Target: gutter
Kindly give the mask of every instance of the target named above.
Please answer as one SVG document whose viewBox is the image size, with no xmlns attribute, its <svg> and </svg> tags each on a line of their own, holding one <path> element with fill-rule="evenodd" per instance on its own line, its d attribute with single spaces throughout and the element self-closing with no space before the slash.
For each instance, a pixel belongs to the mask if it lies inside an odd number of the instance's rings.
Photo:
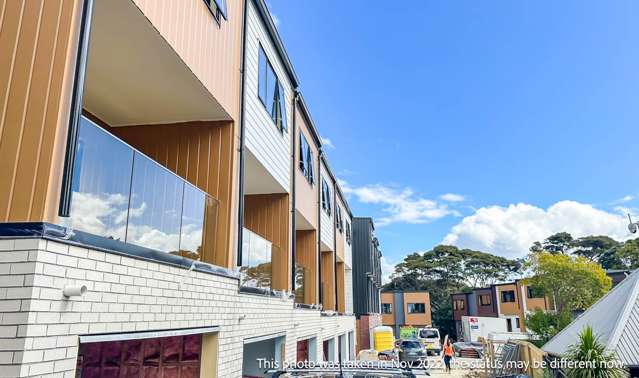
<svg viewBox="0 0 639 378">
<path fill-rule="evenodd" d="M 243 20 L 241 46 L 240 71 L 240 98 L 239 113 L 240 133 L 239 158 L 238 209 L 238 229 L 236 265 L 242 266 L 243 232 L 244 214 L 244 184 L 245 162 L 244 156 L 245 134 L 244 102 L 245 98 L 245 62 L 246 60 L 245 53 L 247 22 L 247 14 L 248 0 L 244 0 L 243 9 Z"/>
</svg>

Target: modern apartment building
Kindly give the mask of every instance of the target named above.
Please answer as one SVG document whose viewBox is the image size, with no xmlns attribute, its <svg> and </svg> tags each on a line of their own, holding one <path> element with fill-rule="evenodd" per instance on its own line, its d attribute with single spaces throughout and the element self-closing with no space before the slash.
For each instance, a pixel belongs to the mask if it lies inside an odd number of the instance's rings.
<svg viewBox="0 0 639 378">
<path fill-rule="evenodd" d="M 512 282 L 496 284 L 485 288 L 476 288 L 469 292 L 452 294 L 451 298 L 453 310 L 453 317 L 458 335 L 462 335 L 461 326 L 462 316 L 497 317 L 506 319 L 508 332 L 526 332 L 525 320 L 527 315 L 538 309 L 545 311 L 554 310 L 552 299 L 536 292 L 532 287 L 525 285 L 521 279 Z"/>
<path fill-rule="evenodd" d="M 161 375 L 178 374 L 182 377 L 231 377 L 263 375 L 258 358 L 277 362 L 303 360 L 353 359 L 356 346 L 352 288 L 352 215 L 322 151 L 319 135 L 299 90 L 299 81 L 263 0 L 152 0 L 19 0 L 2 2 L 0 21 L 0 103 L 4 104 L 0 116 L 0 364 L 3 376 Z"/>
<path fill-rule="evenodd" d="M 390 290 L 382 290 L 381 295 L 381 305 L 382 325 L 393 327 L 396 338 L 402 334 L 400 332 L 403 327 L 422 328 L 432 326 L 432 316 L 431 311 L 430 296 L 428 291 L 412 291 Z"/>
<path fill-rule="evenodd" d="M 358 350 L 372 348 L 372 330 L 376 327 L 382 325 L 381 310 L 381 301 L 380 294 L 382 285 L 381 266 L 380 261 L 382 254 L 379 248 L 379 241 L 375 235 L 373 219 L 368 217 L 355 217 L 352 224 L 353 230 L 353 284 L 354 312 L 357 318 L 357 340 Z"/>
</svg>

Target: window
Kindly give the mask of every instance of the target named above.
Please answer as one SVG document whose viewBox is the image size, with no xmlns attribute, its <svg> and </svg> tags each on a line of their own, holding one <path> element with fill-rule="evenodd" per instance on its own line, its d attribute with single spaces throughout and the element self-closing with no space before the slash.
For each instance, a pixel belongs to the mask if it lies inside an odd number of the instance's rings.
<svg viewBox="0 0 639 378">
<path fill-rule="evenodd" d="M 352 242 L 351 235 L 351 226 L 349 222 L 347 220 L 345 224 L 346 233 L 345 238 L 346 236 L 346 242 L 349 244 L 347 245 L 351 245 L 351 240 Z"/>
<path fill-rule="evenodd" d="M 287 130 L 286 103 L 286 99 L 285 92 L 281 83 L 278 79 L 271 64 L 266 56 L 264 49 L 260 46 L 259 50 L 258 75 L 258 96 L 273 121 L 278 128 L 282 132 Z"/>
<path fill-rule="evenodd" d="M 507 320 L 507 332 L 511 332 L 513 331 L 512 326 L 512 320 L 509 318 L 505 320 Z"/>
<path fill-rule="evenodd" d="M 520 325 L 520 320 L 518 316 L 516 319 L 515 317 L 516 324 L 516 328 L 521 328 Z"/>
<path fill-rule="evenodd" d="M 487 306 L 491 305 L 491 296 L 489 295 L 480 295 L 479 297 L 481 306 Z"/>
<path fill-rule="evenodd" d="M 507 291 L 502 291 L 501 294 L 502 303 L 515 302 L 515 294 L 514 290 L 509 290 Z"/>
<path fill-rule="evenodd" d="M 313 154 L 309 145 L 303 133 L 300 132 L 300 142 L 299 161 L 300 169 L 303 175 L 312 186 L 314 184 L 313 159 Z"/>
<path fill-rule="evenodd" d="M 527 287 L 527 298 L 531 299 L 536 298 L 543 298 L 544 296 L 543 290 L 540 289 L 535 287 L 529 287 L 531 286 Z"/>
<path fill-rule="evenodd" d="M 383 314 L 392 314 L 392 304 L 390 303 L 382 303 L 382 307 L 381 309 Z"/>
<path fill-rule="evenodd" d="M 227 19 L 227 11 L 226 0 L 204 0 L 205 3 L 218 23 L 220 22 L 221 18 Z"/>
<path fill-rule="evenodd" d="M 463 300 L 454 300 L 453 303 L 453 310 L 457 311 L 461 311 L 464 310 L 465 306 L 465 301 Z"/>
<path fill-rule="evenodd" d="M 336 215 L 335 219 L 336 225 L 336 229 L 341 233 L 343 233 L 344 228 L 342 215 L 342 211 L 340 206 L 338 204 L 335 209 Z"/>
<path fill-rule="evenodd" d="M 407 312 L 410 313 L 425 313 L 425 304 L 423 303 L 408 303 L 408 307 Z"/>
<path fill-rule="evenodd" d="M 322 178 L 322 207 L 329 216 L 331 215 L 332 208 L 331 199 L 331 193 L 330 188 L 328 184 L 324 178 Z"/>
</svg>

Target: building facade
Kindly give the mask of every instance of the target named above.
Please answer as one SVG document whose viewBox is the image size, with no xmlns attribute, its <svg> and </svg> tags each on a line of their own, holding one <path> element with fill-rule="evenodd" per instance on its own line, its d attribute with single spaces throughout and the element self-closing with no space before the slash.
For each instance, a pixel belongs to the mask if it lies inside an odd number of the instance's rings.
<svg viewBox="0 0 639 378">
<path fill-rule="evenodd" d="M 353 216 L 323 152 L 320 137 L 299 89 L 299 82 L 264 0 L 203 0 L 156 1 L 142 0 L 85 0 L 21 1 L 3 3 L 0 72 L 4 85 L 0 91 L 4 106 L 0 120 L 0 370 L 8 377 L 98 375 L 179 374 L 183 377 L 222 377 L 261 376 L 266 367 L 258 362 L 353 360 L 357 346 L 354 297 Z"/>
<path fill-rule="evenodd" d="M 381 312 L 381 265 L 380 260 L 382 255 L 379 246 L 379 242 L 374 233 L 375 228 L 372 218 L 366 217 L 354 217 L 352 223 L 353 231 L 353 284 L 354 312 L 357 319 L 357 338 L 358 350 L 373 348 L 371 341 L 372 330 L 376 327 L 382 325 Z"/>
<path fill-rule="evenodd" d="M 462 316 L 497 317 L 506 319 L 507 332 L 526 332 L 525 320 L 528 315 L 536 310 L 549 311 L 554 310 L 552 299 L 537 292 L 521 280 L 517 280 L 512 282 L 496 284 L 485 288 L 478 288 L 466 293 L 456 293 L 451 295 L 453 314 L 457 336 L 462 334 Z"/>
<path fill-rule="evenodd" d="M 381 295 L 381 306 L 382 324 L 393 328 L 396 337 L 400 337 L 402 327 L 418 328 L 423 328 L 432 326 L 432 319 L 430 299 L 428 291 L 410 291 L 388 290 L 382 290 Z"/>
</svg>

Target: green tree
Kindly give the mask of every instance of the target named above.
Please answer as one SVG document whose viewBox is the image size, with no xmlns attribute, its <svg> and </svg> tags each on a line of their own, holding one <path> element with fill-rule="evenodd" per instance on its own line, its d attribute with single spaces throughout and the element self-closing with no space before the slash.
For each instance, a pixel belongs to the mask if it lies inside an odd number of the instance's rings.
<svg viewBox="0 0 639 378">
<path fill-rule="evenodd" d="M 620 364 L 614 353 L 610 353 L 606 352 L 605 347 L 594 334 L 591 326 L 586 326 L 579 335 L 579 339 L 577 343 L 569 347 L 566 357 L 567 360 L 576 362 L 585 363 L 581 366 L 575 364 L 575 366 L 566 370 L 566 376 L 569 378 L 616 378 L 629 377 L 628 371 L 620 366 Z"/>
<path fill-rule="evenodd" d="M 582 256 L 594 261 L 600 261 L 600 259 L 604 253 L 617 247 L 620 243 L 607 236 L 598 235 L 600 236 L 587 236 L 576 239 L 573 243 L 574 249 L 572 253 L 577 255 Z"/>
<path fill-rule="evenodd" d="M 616 250 L 616 255 L 623 264 L 625 268 L 633 270 L 639 268 L 639 239 L 633 239 L 625 242 L 620 246 Z"/>
<path fill-rule="evenodd" d="M 566 232 L 559 232 L 548 237 L 542 242 L 535 242 L 530 248 L 530 252 L 536 253 L 544 251 L 549 252 L 555 254 L 560 253 L 567 254 L 573 246 L 574 239 L 573 239 L 572 235 Z"/>
<path fill-rule="evenodd" d="M 547 342 L 564 328 L 572 321 L 572 317 L 569 311 L 556 312 L 556 313 L 544 311 L 540 309 L 536 309 L 534 312 L 526 317 L 526 328 L 534 336 L 533 338 L 540 347 Z"/>
<path fill-rule="evenodd" d="M 527 283 L 540 289 L 546 294 L 554 298 L 558 312 L 586 309 L 611 289 L 612 281 L 600 265 L 581 256 L 572 256 L 561 254 L 554 254 L 547 252 L 539 252 L 531 254 L 529 262 L 533 275 L 530 279 L 526 279 Z"/>
</svg>

